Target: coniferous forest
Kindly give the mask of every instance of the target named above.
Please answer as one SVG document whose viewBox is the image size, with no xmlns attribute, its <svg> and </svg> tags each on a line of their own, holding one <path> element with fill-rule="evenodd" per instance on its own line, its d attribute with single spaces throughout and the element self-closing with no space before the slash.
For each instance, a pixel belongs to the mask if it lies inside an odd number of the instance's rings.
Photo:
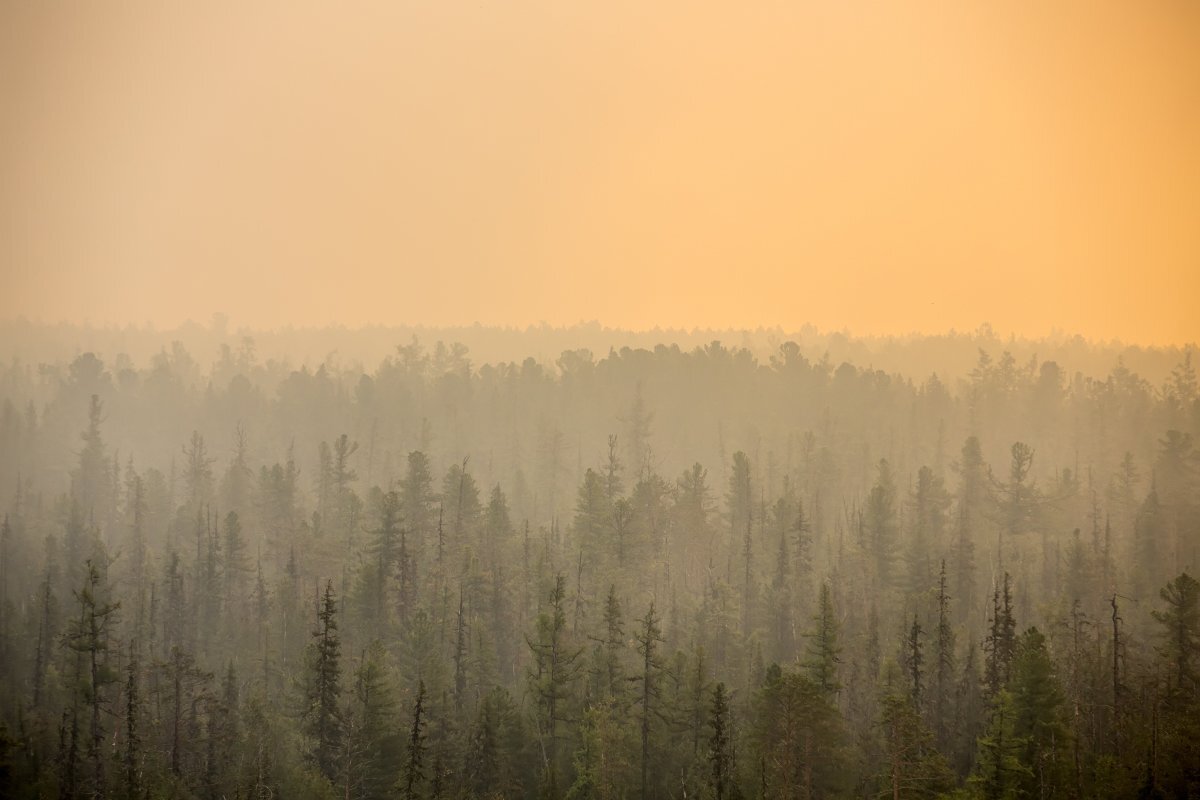
<svg viewBox="0 0 1200 800">
<path fill-rule="evenodd" d="M 957 373 L 887 371 L 779 341 L 769 353 L 726 344 L 564 351 L 556 357 L 476 364 L 463 344 L 406 338 L 378 363 L 299 363 L 257 356 L 253 337 L 230 338 L 213 353 L 165 341 L 151 358 L 81 347 L 73 358 L 0 365 L 0 796 L 18 798 L 205 798 L 548 798 L 1178 798 L 1200 796 L 1200 398 L 1191 350 L 1175 349 L 1163 373 L 1142 377 L 1114 347 L 1095 346 L 1106 371 L 1077 368 L 1066 348 L 1020 359 L 1007 347 L 984 349 Z"/>
</svg>

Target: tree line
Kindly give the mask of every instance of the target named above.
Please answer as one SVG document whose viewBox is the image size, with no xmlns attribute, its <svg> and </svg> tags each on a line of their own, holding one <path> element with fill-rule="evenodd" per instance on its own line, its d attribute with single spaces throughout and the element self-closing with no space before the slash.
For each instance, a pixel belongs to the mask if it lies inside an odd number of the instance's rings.
<svg viewBox="0 0 1200 800">
<path fill-rule="evenodd" d="M 0 424 L 0 472 L 11 480 L 0 537 L 0 787 L 12 797 L 481 798 L 1190 797 L 1200 791 L 1200 543 L 1200 395 L 1189 355 L 1158 388 L 1117 365 L 1106 378 L 1070 376 L 1054 362 L 1022 364 L 986 353 L 957 383 L 808 361 L 786 343 L 768 364 L 725 347 L 563 355 L 553 371 L 536 363 L 471 366 L 464 348 L 410 344 L 370 373 L 347 366 L 277 375 L 252 359 L 217 363 L 204 375 L 186 353 L 167 354 L 144 368 L 87 353 L 64 365 L 6 368 Z"/>
</svg>

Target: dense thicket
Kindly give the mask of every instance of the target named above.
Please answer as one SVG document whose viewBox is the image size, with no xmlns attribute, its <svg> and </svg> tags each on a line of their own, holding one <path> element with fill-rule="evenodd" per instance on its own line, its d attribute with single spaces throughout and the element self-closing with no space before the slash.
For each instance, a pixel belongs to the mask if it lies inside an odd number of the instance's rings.
<svg viewBox="0 0 1200 800">
<path fill-rule="evenodd" d="M 557 361 L 472 366 L 463 347 L 411 342 L 369 372 L 329 361 L 313 371 L 257 361 L 249 342 L 205 368 L 179 346 L 145 364 L 86 352 L 68 363 L 0 368 L 0 509 L 0 795 L 20 797 L 376 798 L 865 797 L 1187 797 L 1200 793 L 1200 513 L 1200 395 L 1189 353 L 1159 386 L 1114 363 L 1108 376 L 1071 374 L 1054 362 L 983 351 L 969 375 L 901 375 L 805 357 L 789 342 L 767 361 L 717 343 L 693 350 L 565 351 Z"/>
</svg>

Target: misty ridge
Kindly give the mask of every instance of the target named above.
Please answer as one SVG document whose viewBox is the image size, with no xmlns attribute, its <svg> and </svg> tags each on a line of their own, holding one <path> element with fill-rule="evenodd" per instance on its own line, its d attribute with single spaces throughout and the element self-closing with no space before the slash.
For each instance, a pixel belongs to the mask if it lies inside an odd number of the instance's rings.
<svg viewBox="0 0 1200 800">
<path fill-rule="evenodd" d="M 1140 347 L 1059 335 L 1031 341 L 991 331 L 867 338 L 816 330 L 625 332 L 590 323 L 569 328 L 407 327 L 240 329 L 221 316 L 175 329 L 0 323 L 0 789 L 17 798 L 1059 798 L 1200 797 L 1200 396 L 1193 347 Z"/>
</svg>

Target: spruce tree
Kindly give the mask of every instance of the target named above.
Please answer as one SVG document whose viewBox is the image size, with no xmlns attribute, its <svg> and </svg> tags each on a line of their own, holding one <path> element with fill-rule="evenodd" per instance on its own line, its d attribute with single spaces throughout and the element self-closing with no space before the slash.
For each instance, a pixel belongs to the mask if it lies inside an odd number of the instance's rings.
<svg viewBox="0 0 1200 800">
<path fill-rule="evenodd" d="M 1062 719 L 1064 700 L 1046 644 L 1045 637 L 1034 627 L 1025 631 L 1019 639 L 1012 670 L 1011 691 L 1013 718 L 1012 734 L 1020 743 L 1018 752 L 1023 769 L 1019 783 L 1022 794 L 1035 797 L 1055 796 L 1063 787 L 1063 760 L 1068 750 L 1068 734 Z"/>
<path fill-rule="evenodd" d="M 545 752 L 543 779 L 544 790 L 550 798 L 557 797 L 561 766 L 559 762 L 559 724 L 567 720 L 568 704 L 572 698 L 572 687 L 579 675 L 578 657 L 582 651 L 569 645 L 565 607 L 565 578 L 559 573 L 549 599 L 549 609 L 538 616 L 536 639 L 526 638 L 533 660 L 529 673 L 529 679 L 537 707 L 538 732 Z"/>
<path fill-rule="evenodd" d="M 741 796 L 737 784 L 734 746 L 731 713 L 727 691 L 723 682 L 719 682 L 713 690 L 711 710 L 709 720 L 712 732 L 709 742 L 709 750 L 710 784 L 716 800 L 735 800 Z"/>
<path fill-rule="evenodd" d="M 312 633 L 313 640 L 310 651 L 305 729 L 311 743 L 310 757 L 320 773 L 335 784 L 338 777 L 338 755 L 341 750 L 342 726 L 339 706 L 341 690 L 340 639 L 338 635 L 337 603 L 332 580 L 326 584 L 318 613 L 318 626 Z"/>
<path fill-rule="evenodd" d="M 426 716 L 426 689 L 424 681 L 419 679 L 417 693 L 412 712 L 412 720 L 406 747 L 405 765 L 401 779 L 401 797 L 405 800 L 415 800 L 419 797 L 418 788 L 425 778 L 426 734 L 425 730 L 428 723 Z"/>
<path fill-rule="evenodd" d="M 945 559 L 942 559 L 939 576 L 937 600 L 938 616 L 935 642 L 934 687 L 934 695 L 932 703 L 933 728 L 937 745 L 942 752 L 949 752 L 951 720 L 950 716 L 951 702 L 953 698 L 953 676 L 956 668 L 955 653 L 955 633 L 951 623 L 949 607 L 950 598 L 947 592 L 947 573 Z"/>
<path fill-rule="evenodd" d="M 805 665 L 812 680 L 828 695 L 833 696 L 840 691 L 841 685 L 838 679 L 838 671 L 840 648 L 838 642 L 838 623 L 835 616 L 830 588 L 827 583 L 823 583 L 820 590 L 817 612 L 813 619 L 814 627 L 813 633 L 807 634 L 809 640 L 808 655 Z"/>
</svg>

